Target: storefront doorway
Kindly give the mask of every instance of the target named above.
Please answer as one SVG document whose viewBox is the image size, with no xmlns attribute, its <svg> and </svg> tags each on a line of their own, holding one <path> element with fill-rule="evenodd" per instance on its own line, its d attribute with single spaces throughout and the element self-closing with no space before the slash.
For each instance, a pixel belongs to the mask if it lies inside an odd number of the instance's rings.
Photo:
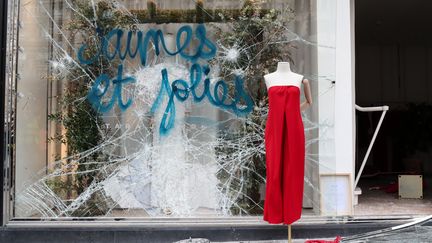
<svg viewBox="0 0 432 243">
<path fill-rule="evenodd" d="M 385 118 L 358 184 L 362 191 L 358 203 L 354 208 L 355 215 L 374 215 L 381 214 L 385 215 L 404 214 L 432 214 L 432 128 L 431 124 L 432 116 L 432 33 L 428 30 L 432 17 L 429 10 L 432 9 L 432 2 L 420 0 L 411 1 L 395 0 L 374 1 L 370 0 L 363 0 L 355 2 L 355 24 L 356 74 L 355 78 L 356 104 L 363 107 L 382 106 L 386 105 L 390 107 Z M 356 159 L 355 168 L 357 174 L 381 115 L 380 112 L 356 112 Z M 419 175 L 422 179 L 418 189 L 423 191 L 422 198 L 411 199 L 399 198 L 399 175 Z"/>
</svg>

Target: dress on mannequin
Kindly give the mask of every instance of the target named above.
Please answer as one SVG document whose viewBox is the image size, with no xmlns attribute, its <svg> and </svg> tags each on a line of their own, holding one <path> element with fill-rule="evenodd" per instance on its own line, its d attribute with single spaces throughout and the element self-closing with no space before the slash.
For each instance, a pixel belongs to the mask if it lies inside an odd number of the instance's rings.
<svg viewBox="0 0 432 243">
<path fill-rule="evenodd" d="M 269 107 L 265 130 L 266 166 L 266 191 L 264 205 L 264 212 L 263 219 L 272 224 L 278 224 L 282 223 L 290 225 L 301 217 L 304 179 L 305 141 L 304 127 L 301 115 L 300 104 L 300 89 L 303 76 L 293 73 L 282 73 L 282 77 L 294 79 L 282 82 L 277 78 L 281 73 L 276 73 L 283 69 L 278 66 L 278 71 L 265 77 L 268 89 Z"/>
</svg>

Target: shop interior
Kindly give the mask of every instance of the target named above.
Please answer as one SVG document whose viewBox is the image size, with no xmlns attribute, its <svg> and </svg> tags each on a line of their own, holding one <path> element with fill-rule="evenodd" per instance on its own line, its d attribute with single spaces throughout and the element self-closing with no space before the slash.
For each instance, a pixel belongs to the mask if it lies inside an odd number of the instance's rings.
<svg viewBox="0 0 432 243">
<path fill-rule="evenodd" d="M 358 203 L 354 208 L 355 215 L 432 215 L 432 32 L 429 28 L 432 21 L 432 2 L 423 0 L 383 0 L 379 1 L 369 0 L 360 0 L 355 3 L 355 97 L 356 104 L 362 107 L 390 106 L 386 114 L 358 183 L 361 193 L 358 197 Z M 382 111 L 368 112 L 356 111 L 356 175 L 357 175 L 381 116 Z M 405 195 L 407 189 L 411 192 L 418 192 L 417 196 Z"/>
</svg>

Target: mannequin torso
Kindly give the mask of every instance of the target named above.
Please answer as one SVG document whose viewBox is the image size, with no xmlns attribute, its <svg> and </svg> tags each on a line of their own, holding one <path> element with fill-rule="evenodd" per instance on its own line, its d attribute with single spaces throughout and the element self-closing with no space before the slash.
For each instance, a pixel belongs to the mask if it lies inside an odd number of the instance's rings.
<svg viewBox="0 0 432 243">
<path fill-rule="evenodd" d="M 265 83 L 268 91 L 272 86 L 291 86 L 289 85 L 295 86 L 301 89 L 301 84 L 304 83 L 304 92 L 306 100 L 301 104 L 301 111 L 312 105 L 312 97 L 310 85 L 308 80 L 303 78 L 304 76 L 300 74 L 295 73 L 291 71 L 289 62 L 278 62 L 277 70 L 275 72 L 265 75 L 264 76 Z"/>
<path fill-rule="evenodd" d="M 264 74 L 265 83 L 267 87 L 267 91 L 270 87 L 275 86 L 284 86 L 293 85 L 299 87 L 297 88 L 301 88 L 301 84 L 303 79 L 303 75 L 298 74 L 291 71 L 289 62 L 279 62 L 276 71 L 272 73 L 265 75 Z"/>
</svg>

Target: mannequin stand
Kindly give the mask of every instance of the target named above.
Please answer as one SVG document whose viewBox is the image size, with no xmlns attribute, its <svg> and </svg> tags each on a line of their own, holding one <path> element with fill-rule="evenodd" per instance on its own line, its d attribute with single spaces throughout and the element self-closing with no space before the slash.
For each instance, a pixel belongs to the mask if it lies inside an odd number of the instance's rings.
<svg viewBox="0 0 432 243">
<path fill-rule="evenodd" d="M 293 242 L 291 240 L 291 226 L 289 223 L 288 228 L 288 243 L 289 243 Z"/>
</svg>

